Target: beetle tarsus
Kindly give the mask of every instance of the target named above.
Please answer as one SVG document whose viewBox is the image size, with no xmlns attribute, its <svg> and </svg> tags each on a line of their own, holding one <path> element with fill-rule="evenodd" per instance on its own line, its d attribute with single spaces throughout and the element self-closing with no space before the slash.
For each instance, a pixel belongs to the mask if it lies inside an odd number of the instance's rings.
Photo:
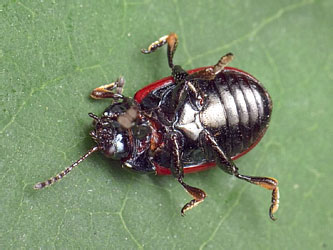
<svg viewBox="0 0 333 250">
<path fill-rule="evenodd" d="M 278 182 L 275 178 L 267 177 L 260 177 L 246 176 L 238 174 L 234 175 L 240 179 L 244 180 L 253 184 L 258 185 L 266 189 L 271 190 L 272 190 L 272 194 L 271 205 L 269 209 L 269 215 L 271 219 L 275 221 L 276 219 L 273 215 L 276 213 L 279 207 L 279 193 Z"/>
<path fill-rule="evenodd" d="M 202 202 L 203 202 L 207 195 L 206 194 L 204 191 L 198 188 L 190 186 L 183 182 L 182 178 L 177 179 L 184 188 L 194 199 L 189 202 L 185 204 L 181 210 L 181 215 L 184 216 L 186 211 L 187 211 L 198 205 Z"/>
<path fill-rule="evenodd" d="M 178 43 L 178 38 L 177 34 L 173 33 L 171 33 L 168 35 L 163 36 L 149 46 L 147 50 L 145 49 L 141 49 L 141 52 L 145 54 L 148 54 L 155 51 L 156 50 L 166 44 L 168 44 L 167 54 L 169 67 L 172 68 L 174 67 L 173 61 L 173 57 L 177 47 Z"/>
<path fill-rule="evenodd" d="M 95 99 L 104 99 L 108 98 L 115 99 L 121 99 L 125 97 L 122 94 L 125 81 L 124 77 L 120 76 L 116 81 L 109 84 L 103 85 L 94 89 L 91 94 L 90 96 Z"/>
<path fill-rule="evenodd" d="M 167 43 L 167 39 L 169 36 L 170 35 L 166 35 L 164 36 L 163 36 L 156 41 L 150 44 L 147 50 L 145 49 L 141 49 L 141 52 L 145 54 L 148 54 L 153 52 Z"/>
<path fill-rule="evenodd" d="M 229 52 L 229 53 L 225 54 L 227 55 L 222 56 L 220 60 L 214 65 L 213 70 L 213 71 L 215 75 L 222 71 L 226 66 L 227 64 L 231 62 L 234 56 L 233 54 Z"/>
<path fill-rule="evenodd" d="M 222 56 L 218 62 L 212 67 L 208 67 L 208 68 L 198 71 L 190 75 L 191 79 L 197 79 L 214 80 L 217 74 L 218 74 L 232 61 L 234 56 L 233 55 L 232 53 L 227 53 L 226 55 Z"/>
<path fill-rule="evenodd" d="M 272 197 L 271 204 L 269 211 L 269 215 L 271 219 L 275 221 L 277 218 L 274 217 L 274 212 L 275 214 L 279 207 L 279 189 L 277 186 L 273 189 L 272 193 Z"/>
</svg>

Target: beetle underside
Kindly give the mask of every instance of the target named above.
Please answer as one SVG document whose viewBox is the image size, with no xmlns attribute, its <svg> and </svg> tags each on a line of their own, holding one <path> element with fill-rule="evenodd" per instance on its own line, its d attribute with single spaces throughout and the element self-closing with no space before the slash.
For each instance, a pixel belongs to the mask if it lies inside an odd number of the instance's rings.
<svg viewBox="0 0 333 250">
<path fill-rule="evenodd" d="M 205 200 L 206 194 L 203 190 L 189 185 L 183 181 L 187 166 L 184 162 L 185 155 L 192 160 L 191 152 L 200 151 L 208 163 L 215 162 L 224 171 L 240 179 L 265 188 L 272 191 L 272 198 L 268 216 L 275 221 L 273 214 L 279 209 L 279 195 L 278 182 L 275 178 L 248 176 L 240 174 L 233 160 L 247 152 L 257 144 L 267 129 L 272 109 L 272 104 L 268 93 L 255 78 L 244 72 L 225 67 L 234 58 L 231 53 L 226 54 L 212 67 L 203 68 L 192 73 L 188 73 L 179 66 L 173 64 L 173 57 L 178 44 L 178 38 L 175 33 L 171 33 L 150 44 L 147 50 L 143 49 L 141 53 L 148 54 L 167 44 L 167 53 L 168 63 L 172 73 L 172 81 L 165 89 L 158 87 L 147 87 L 138 92 L 133 100 L 124 96 L 122 92 L 125 81 L 122 77 L 113 83 L 101 86 L 93 90 L 90 96 L 96 99 L 110 99 L 114 102 L 104 112 L 101 118 L 93 114 L 89 114 L 94 120 L 94 129 L 90 134 L 97 144 L 76 162 L 60 173 L 46 181 L 38 183 L 33 188 L 41 189 L 52 184 L 67 175 L 70 171 L 94 152 L 101 151 L 108 157 L 121 160 L 124 166 L 138 172 L 148 172 L 163 173 L 158 171 L 159 167 L 167 169 L 193 198 L 190 202 L 186 203 L 181 210 L 182 216 L 188 210 Z"/>
</svg>

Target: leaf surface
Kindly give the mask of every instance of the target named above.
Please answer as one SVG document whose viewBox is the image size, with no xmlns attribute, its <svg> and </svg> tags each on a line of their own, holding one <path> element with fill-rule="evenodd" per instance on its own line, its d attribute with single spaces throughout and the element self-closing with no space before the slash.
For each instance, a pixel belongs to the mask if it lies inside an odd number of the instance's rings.
<svg viewBox="0 0 333 250">
<path fill-rule="evenodd" d="M 332 248 L 333 209 L 332 194 L 332 165 L 333 45 L 332 0 L 274 1 L 121 1 L 42 1 L 3 1 L 0 5 L 0 182 L 0 248 L 54 248 L 173 249 L 177 248 L 194 249 L 309 249 Z M 218 169 L 186 176 L 187 182 L 206 191 L 208 196 L 204 203 L 187 213 L 183 219 L 180 215 L 180 209 L 190 198 L 173 178 L 137 175 L 124 171 L 117 162 L 106 159 L 100 154 L 93 155 L 62 181 L 42 191 L 32 190 L 33 185 L 59 172 L 78 158 L 94 145 L 88 134 L 91 128 L 91 118 L 87 117 L 88 112 L 101 113 L 110 102 L 90 100 L 89 92 L 96 87 L 111 82 L 121 75 L 126 77 L 125 94 L 130 96 L 147 84 L 170 74 L 167 64 L 165 47 L 152 55 L 142 55 L 139 50 L 172 30 L 179 35 L 179 45 L 174 61 L 187 69 L 215 64 L 222 55 L 232 51 L 236 56 L 231 65 L 251 73 L 263 82 L 273 98 L 274 110 L 270 128 L 261 143 L 250 153 L 235 162 L 242 173 L 251 175 L 272 176 L 279 180 L 281 196 L 277 222 L 272 222 L 268 216 L 271 193 L 227 175 Z"/>
</svg>

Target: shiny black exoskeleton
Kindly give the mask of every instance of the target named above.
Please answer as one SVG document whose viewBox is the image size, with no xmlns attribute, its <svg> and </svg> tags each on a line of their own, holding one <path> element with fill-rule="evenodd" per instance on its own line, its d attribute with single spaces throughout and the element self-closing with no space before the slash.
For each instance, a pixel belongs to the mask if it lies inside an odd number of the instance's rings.
<svg viewBox="0 0 333 250">
<path fill-rule="evenodd" d="M 272 109 L 271 100 L 268 94 L 258 81 L 249 75 L 235 69 L 228 68 L 217 74 L 214 79 L 210 80 L 201 79 L 194 75 L 185 73 L 185 81 L 191 83 L 202 96 L 202 104 L 195 95 L 191 96 L 190 94 L 184 99 L 178 107 L 171 108 L 174 104 L 172 101 L 172 95 L 176 92 L 178 92 L 176 84 L 170 84 L 164 87 L 151 91 L 141 102 L 140 108 L 148 112 L 166 127 L 165 131 L 177 131 L 181 139 L 183 150 L 182 154 L 188 156 L 182 159 L 184 165 L 197 165 L 203 161 L 214 161 L 216 157 L 212 153 L 209 147 L 205 147 L 208 134 L 213 136 L 217 143 L 228 157 L 234 157 L 246 151 L 262 137 L 268 126 Z M 169 166 L 170 159 L 163 157 L 160 159 L 155 156 L 154 159 L 160 166 Z M 174 113 L 170 112 L 175 109 L 178 111 Z M 198 159 L 190 156 L 195 155 Z M 164 152 L 163 156 L 168 152 Z"/>
<path fill-rule="evenodd" d="M 34 188 L 39 189 L 52 184 L 63 177 L 93 152 L 100 151 L 108 157 L 123 161 L 123 166 L 137 172 L 164 174 L 171 173 L 193 198 L 181 210 L 182 214 L 204 200 L 207 194 L 202 190 L 184 183 L 184 173 L 199 171 L 208 168 L 216 163 L 224 171 L 238 178 L 263 187 L 272 191 L 272 200 L 269 212 L 270 217 L 274 220 L 273 214 L 277 211 L 279 204 L 279 193 L 276 179 L 268 177 L 257 177 L 241 175 L 233 161 L 250 150 L 260 141 L 268 126 L 272 109 L 272 103 L 268 93 L 256 79 L 247 73 L 234 68 L 226 67 L 233 57 L 231 53 L 224 55 L 215 66 L 202 68 L 186 72 L 178 65 L 173 65 L 173 56 L 177 46 L 178 39 L 176 34 L 172 33 L 149 45 L 148 50 L 141 50 L 146 54 L 154 51 L 165 44 L 168 45 L 168 60 L 172 73 L 172 77 L 166 78 L 147 86 L 136 93 L 134 99 L 128 98 L 122 95 L 124 79 L 120 78 L 115 82 L 95 89 L 91 95 L 94 99 L 110 98 L 115 101 L 104 112 L 101 117 L 89 113 L 94 120 L 94 128 L 90 134 L 97 144 L 84 156 L 64 171 L 49 180 L 36 184 Z"/>
</svg>

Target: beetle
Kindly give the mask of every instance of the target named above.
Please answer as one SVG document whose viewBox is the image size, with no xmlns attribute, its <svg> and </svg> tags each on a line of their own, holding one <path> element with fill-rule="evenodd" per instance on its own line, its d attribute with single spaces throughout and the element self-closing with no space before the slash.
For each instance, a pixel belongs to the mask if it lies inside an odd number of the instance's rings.
<svg viewBox="0 0 333 250">
<path fill-rule="evenodd" d="M 123 167 L 142 173 L 154 173 L 158 175 L 172 174 L 193 199 L 184 205 L 181 211 L 182 216 L 188 210 L 205 200 L 206 194 L 203 190 L 189 185 L 184 182 L 184 174 L 204 170 L 217 165 L 225 172 L 238 178 L 272 191 L 272 197 L 269 212 L 270 219 L 275 220 L 274 214 L 279 208 L 279 195 L 278 182 L 275 178 L 250 176 L 241 174 L 233 161 L 250 151 L 262 138 L 268 127 L 272 110 L 272 102 L 268 93 L 258 80 L 251 75 L 241 70 L 226 66 L 233 58 L 233 54 L 229 53 L 225 55 L 213 66 L 204 67 L 186 71 L 181 66 L 173 64 L 173 57 L 178 44 L 178 36 L 174 33 L 170 33 L 154 42 L 146 49 L 141 50 L 143 54 L 148 54 L 167 44 L 167 57 L 172 76 L 164 78 L 149 85 L 138 91 L 133 98 L 126 97 L 122 93 L 125 82 L 123 77 L 118 78 L 115 82 L 98 87 L 92 91 L 91 97 L 95 99 L 112 99 L 112 104 L 108 106 L 100 117 L 92 113 L 88 114 L 93 120 L 94 129 L 89 133 L 97 145 L 91 148 L 88 152 L 66 169 L 48 180 L 35 184 L 34 189 L 41 189 L 52 184 L 66 176 L 74 168 L 94 152 L 100 151 L 107 157 L 121 161 Z"/>
</svg>

